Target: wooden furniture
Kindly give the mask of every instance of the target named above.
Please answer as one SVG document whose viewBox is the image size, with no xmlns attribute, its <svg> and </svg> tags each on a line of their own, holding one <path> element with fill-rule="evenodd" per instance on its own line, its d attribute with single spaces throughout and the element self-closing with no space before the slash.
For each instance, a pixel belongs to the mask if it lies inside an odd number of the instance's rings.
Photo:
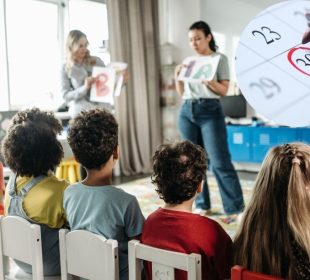
<svg viewBox="0 0 310 280">
<path fill-rule="evenodd" d="M 102 236 L 83 230 L 79 230 L 69 231 L 65 229 L 61 229 L 59 233 L 60 252 L 61 264 L 61 270 L 62 280 L 69 280 L 71 275 L 73 275 L 92 280 L 101 280 L 105 279 L 114 280 L 119 280 L 118 248 L 118 244 L 116 240 L 107 239 Z"/>
<path fill-rule="evenodd" d="M 178 269 L 183 270 L 188 272 L 188 280 L 201 280 L 201 256 L 198 254 L 187 254 L 165 250 L 156 248 L 146 245 L 139 243 L 141 241 L 133 240 L 128 243 L 129 267 L 129 280 L 141 280 L 141 264 L 143 260 L 146 261 L 152 262 L 152 279 L 155 280 L 165 279 L 166 280 L 174 280 L 174 269 Z"/>
</svg>

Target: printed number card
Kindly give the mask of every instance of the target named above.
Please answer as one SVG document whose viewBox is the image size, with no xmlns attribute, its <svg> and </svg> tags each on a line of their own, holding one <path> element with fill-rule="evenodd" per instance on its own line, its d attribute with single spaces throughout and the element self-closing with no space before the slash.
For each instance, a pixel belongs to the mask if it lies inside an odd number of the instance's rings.
<svg viewBox="0 0 310 280">
<path fill-rule="evenodd" d="M 90 94 L 90 100 L 94 102 L 99 102 L 108 103 L 112 105 L 114 105 L 114 96 L 115 74 L 115 69 L 106 67 L 99 67 L 95 66 L 94 68 L 93 66 L 93 71 L 92 76 L 96 78 L 96 81 L 92 86 Z"/>
<path fill-rule="evenodd" d="M 183 62 L 183 64 L 187 67 L 183 67 L 179 75 L 178 79 L 182 81 L 196 82 L 200 82 L 203 80 L 209 80 L 209 81 L 213 79 L 219 62 L 220 55 L 214 55 L 216 56 L 196 57 L 197 56 L 187 57 Z"/>
<path fill-rule="evenodd" d="M 310 43 L 302 45 L 301 42 L 303 35 L 310 26 L 310 1 L 287 1 L 279 3 L 268 8 L 257 15 L 245 28 L 241 35 L 236 54 L 236 73 L 239 86 L 243 94 L 251 106 L 259 113 L 278 124 L 296 127 L 310 125 L 310 112 L 309 108 L 310 100 Z"/>
</svg>

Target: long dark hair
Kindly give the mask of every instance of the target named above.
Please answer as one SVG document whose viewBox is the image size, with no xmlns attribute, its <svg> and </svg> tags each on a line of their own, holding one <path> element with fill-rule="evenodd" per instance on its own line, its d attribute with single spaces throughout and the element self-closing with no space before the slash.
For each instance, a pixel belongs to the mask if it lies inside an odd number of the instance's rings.
<svg viewBox="0 0 310 280">
<path fill-rule="evenodd" d="M 205 36 L 209 36 L 207 35 L 211 34 L 211 40 L 209 44 L 210 49 L 215 52 L 216 52 L 217 48 L 216 41 L 215 43 L 214 37 L 211 31 L 211 29 L 207 23 L 203 21 L 199 21 L 194 23 L 189 27 L 189 30 L 196 30 L 194 29 L 201 30 L 204 34 Z"/>
</svg>

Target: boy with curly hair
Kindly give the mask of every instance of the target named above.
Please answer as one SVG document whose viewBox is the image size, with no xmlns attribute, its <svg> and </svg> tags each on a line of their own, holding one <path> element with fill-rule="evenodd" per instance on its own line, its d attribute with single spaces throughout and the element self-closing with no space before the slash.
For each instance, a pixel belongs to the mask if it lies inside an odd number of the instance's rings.
<svg viewBox="0 0 310 280">
<path fill-rule="evenodd" d="M 2 152 L 6 163 L 15 174 L 11 177 L 6 188 L 4 204 L 5 208 L 5 215 L 10 215 L 19 216 L 26 219 L 31 222 L 39 224 L 41 228 L 43 261 L 43 265 L 44 275 L 48 276 L 53 275 L 60 275 L 60 264 L 59 249 L 58 230 L 67 224 L 63 207 L 63 197 L 64 191 L 68 184 L 66 181 L 57 179 L 53 173 L 56 167 L 60 162 L 63 156 L 63 150 L 61 145 L 57 138 L 57 133 L 61 131 L 61 126 L 59 122 L 54 116 L 52 112 L 45 112 L 35 108 L 30 110 L 21 111 L 13 118 L 13 122 L 2 144 Z M 31 266 L 17 261 L 15 262 L 26 272 L 31 273 Z"/>
<path fill-rule="evenodd" d="M 196 253 L 201 255 L 202 259 L 202 279 L 225 279 L 230 277 L 230 273 L 232 253 L 232 242 L 230 238 L 217 222 L 206 217 L 192 213 L 192 208 L 195 198 L 202 190 L 202 186 L 206 171 L 206 156 L 204 150 L 199 146 L 187 141 L 161 145 L 155 153 L 153 157 L 153 166 L 152 183 L 156 185 L 156 190 L 160 198 L 165 201 L 164 207 L 157 210 L 150 215 L 145 222 L 141 239 L 142 243 L 158 248 L 185 253 Z M 187 278 L 186 272 L 179 270 L 175 270 L 175 279 L 182 280 Z M 146 275 L 148 280 L 152 279 L 151 263 L 146 263 Z"/>
<path fill-rule="evenodd" d="M 102 109 L 93 109 L 88 111 L 84 111 L 77 116 L 70 124 L 68 132 L 68 141 L 71 148 L 77 161 L 83 165 L 87 172 L 87 177 L 81 182 L 72 185 L 66 189 L 64 197 L 64 205 L 71 230 L 82 229 L 90 231 L 94 233 L 102 235 L 108 239 L 115 239 L 118 241 L 119 253 L 119 262 L 120 280 L 128 279 L 128 241 L 134 238 L 138 238 L 142 231 L 144 219 L 136 198 L 135 197 L 112 185 L 112 170 L 119 157 L 118 136 L 118 125 L 113 115 L 107 111 Z"/>
</svg>

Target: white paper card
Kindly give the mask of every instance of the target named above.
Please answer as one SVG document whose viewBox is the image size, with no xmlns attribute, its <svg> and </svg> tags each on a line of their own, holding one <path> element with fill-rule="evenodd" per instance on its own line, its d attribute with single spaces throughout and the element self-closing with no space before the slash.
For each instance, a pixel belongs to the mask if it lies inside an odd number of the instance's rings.
<svg viewBox="0 0 310 280">
<path fill-rule="evenodd" d="M 90 94 L 90 101 L 95 102 L 101 102 L 108 103 L 112 105 L 114 105 L 114 95 L 115 75 L 115 71 L 113 68 L 105 67 L 100 67 L 94 66 L 92 76 L 96 78 L 96 81 L 92 86 Z"/>
<path fill-rule="evenodd" d="M 121 90 L 123 85 L 124 79 L 124 71 L 126 71 L 128 66 L 127 63 L 121 62 L 113 62 L 109 64 L 109 67 L 114 69 L 116 72 L 116 80 L 115 85 L 114 96 L 118 96 L 121 94 Z"/>
<path fill-rule="evenodd" d="M 179 75 L 178 79 L 182 81 L 196 82 L 200 82 L 204 80 L 208 80 L 209 81 L 213 79 L 216 72 L 220 57 L 220 55 L 215 55 L 217 56 L 207 56 L 197 57 L 195 56 L 191 57 L 187 57 L 183 62 L 183 64 L 187 67 L 183 67 Z"/>
</svg>

